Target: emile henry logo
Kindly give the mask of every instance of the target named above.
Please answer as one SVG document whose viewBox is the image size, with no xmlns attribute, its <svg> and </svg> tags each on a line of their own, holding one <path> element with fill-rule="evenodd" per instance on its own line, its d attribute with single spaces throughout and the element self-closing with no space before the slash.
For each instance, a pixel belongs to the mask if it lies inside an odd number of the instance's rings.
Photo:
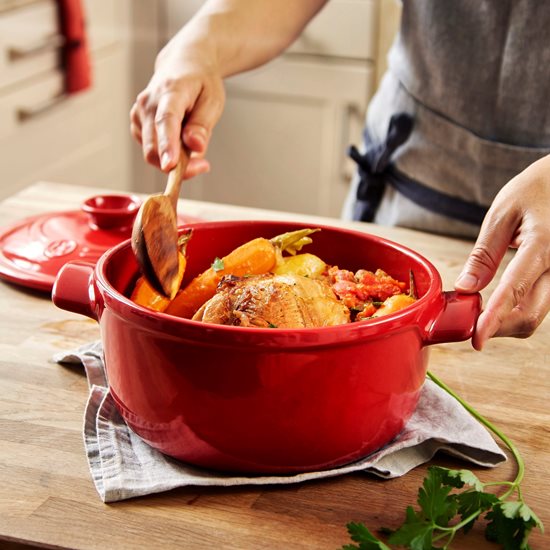
<svg viewBox="0 0 550 550">
<path fill-rule="evenodd" d="M 59 239 L 50 242 L 47 246 L 44 251 L 45 256 L 49 258 L 59 257 L 67 255 L 72 253 L 77 247 L 77 243 L 73 240 Z"/>
</svg>

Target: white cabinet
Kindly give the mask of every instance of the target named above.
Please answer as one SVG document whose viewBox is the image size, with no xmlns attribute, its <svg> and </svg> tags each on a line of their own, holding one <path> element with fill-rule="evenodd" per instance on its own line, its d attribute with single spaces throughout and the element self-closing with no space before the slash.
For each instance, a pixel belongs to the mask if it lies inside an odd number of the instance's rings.
<svg viewBox="0 0 550 550">
<path fill-rule="evenodd" d="M 59 35 L 55 0 L 12 1 L 0 3 L 0 151 L 0 198 L 36 180 L 43 180 L 126 189 L 130 188 L 128 151 L 129 69 L 127 45 L 123 41 L 128 5 L 126 1 L 88 0 L 84 2 L 91 55 L 93 84 L 90 89 L 70 96 L 64 95 L 63 73 L 59 67 Z"/>
<path fill-rule="evenodd" d="M 184 184 L 184 195 L 205 200 L 306 213 L 338 216 L 348 187 L 351 170 L 346 154 L 347 145 L 360 139 L 364 106 L 372 89 L 373 69 L 352 61 L 340 62 L 287 55 L 260 70 L 238 76 L 227 82 L 227 101 L 225 111 L 214 133 L 208 155 L 212 165 L 211 173 Z"/>
</svg>

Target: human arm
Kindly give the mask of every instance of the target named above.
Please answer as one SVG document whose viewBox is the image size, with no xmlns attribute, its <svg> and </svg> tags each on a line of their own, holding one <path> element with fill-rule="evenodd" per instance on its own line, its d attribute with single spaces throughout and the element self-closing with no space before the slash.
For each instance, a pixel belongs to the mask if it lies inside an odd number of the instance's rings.
<svg viewBox="0 0 550 550">
<path fill-rule="evenodd" d="M 165 171 L 172 169 L 178 158 L 182 140 L 194 154 L 184 177 L 188 178 L 208 170 L 209 166 L 204 158 L 213 128 L 221 116 L 225 99 L 223 78 L 260 66 L 274 58 L 294 41 L 309 21 L 328 0 L 208 0 L 196 14 L 170 41 L 157 56 L 154 73 L 146 88 L 138 96 L 130 112 L 132 136 L 141 143 L 145 160 Z"/>
<path fill-rule="evenodd" d="M 517 249 L 514 256 L 505 269 L 495 289 L 489 298 L 478 320 L 473 340 L 474 347 L 479 351 L 492 336 L 511 336 L 525 338 L 533 334 L 550 309 L 550 205 L 550 155 L 535 162 L 507 183 L 497 195 L 484 220 L 478 238 L 461 274 L 454 285 L 458 291 L 473 292 L 481 290 L 490 284 L 509 247 Z"/>
</svg>

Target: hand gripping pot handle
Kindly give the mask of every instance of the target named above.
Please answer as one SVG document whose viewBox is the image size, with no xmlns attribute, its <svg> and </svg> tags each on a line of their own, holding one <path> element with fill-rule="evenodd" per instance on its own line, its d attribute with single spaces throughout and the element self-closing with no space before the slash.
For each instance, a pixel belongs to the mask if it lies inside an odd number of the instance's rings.
<svg viewBox="0 0 550 550">
<path fill-rule="evenodd" d="M 87 262 L 67 262 L 58 273 L 52 291 L 52 300 L 55 305 L 61 309 L 84 315 L 98 321 L 102 309 L 102 305 L 96 289 L 93 277 L 95 265 Z"/>
<path fill-rule="evenodd" d="M 477 320 L 481 311 L 481 296 L 479 293 L 467 294 L 459 293 L 455 291 L 442 292 L 443 300 L 443 306 L 438 316 L 431 323 L 427 328 L 427 332 L 425 338 L 425 344 L 428 345 L 439 343 L 464 341 L 469 339 L 473 336 Z"/>
</svg>

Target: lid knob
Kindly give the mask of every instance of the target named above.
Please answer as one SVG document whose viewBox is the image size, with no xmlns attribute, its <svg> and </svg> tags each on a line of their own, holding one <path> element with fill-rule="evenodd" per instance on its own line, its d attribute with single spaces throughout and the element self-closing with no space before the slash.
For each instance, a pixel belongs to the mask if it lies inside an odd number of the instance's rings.
<svg viewBox="0 0 550 550">
<path fill-rule="evenodd" d="M 89 217 L 89 224 L 92 229 L 117 229 L 126 228 L 131 226 L 141 204 L 141 199 L 134 195 L 116 194 L 107 194 L 105 195 L 98 195 L 88 198 L 82 203 L 81 208 Z"/>
</svg>

